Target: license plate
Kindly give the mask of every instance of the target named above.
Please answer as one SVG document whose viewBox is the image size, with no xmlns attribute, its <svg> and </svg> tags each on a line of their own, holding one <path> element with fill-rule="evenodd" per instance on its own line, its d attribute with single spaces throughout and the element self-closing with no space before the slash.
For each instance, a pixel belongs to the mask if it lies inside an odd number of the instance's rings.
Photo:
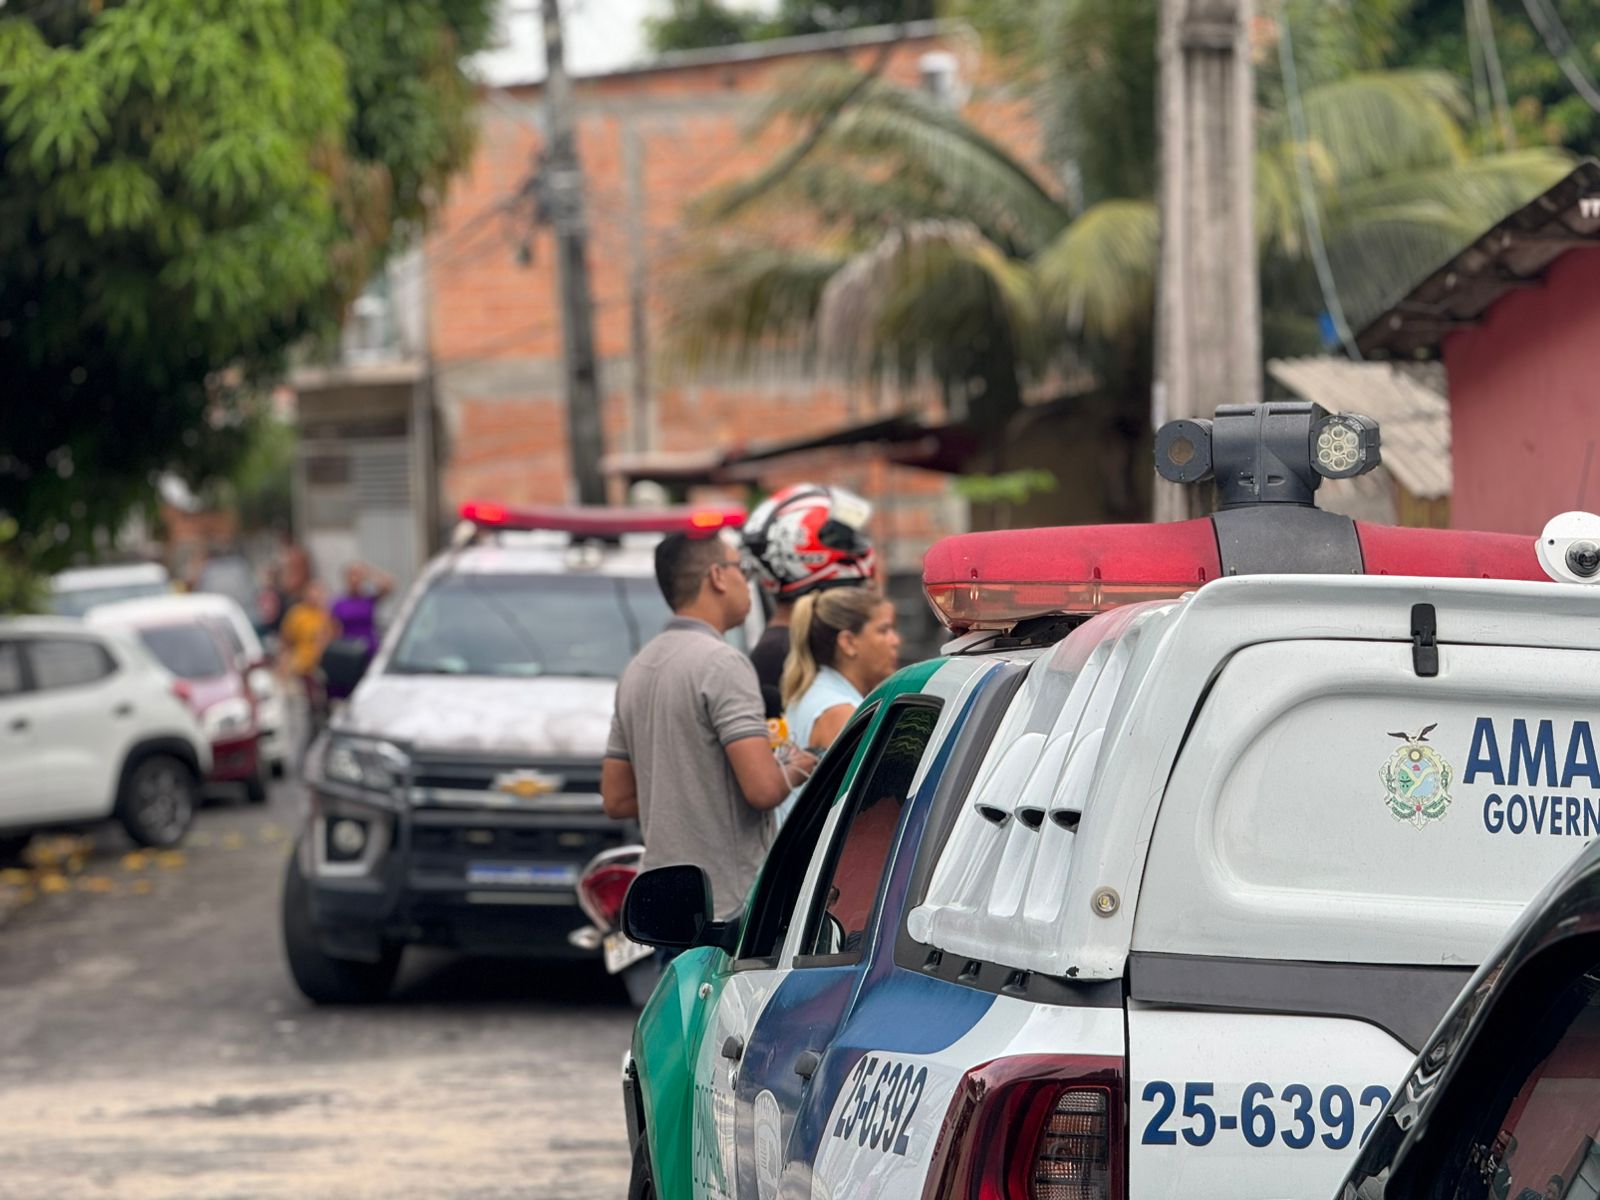
<svg viewBox="0 0 1600 1200">
<path fill-rule="evenodd" d="M 653 953 L 653 948 L 633 941 L 620 932 L 613 932 L 606 935 L 603 940 L 603 951 L 606 970 L 611 974 L 616 974 Z"/>
<path fill-rule="evenodd" d="M 548 888 L 571 888 L 576 884 L 578 872 L 575 866 L 555 864 L 509 864 L 474 862 L 467 867 L 468 884 Z"/>
</svg>

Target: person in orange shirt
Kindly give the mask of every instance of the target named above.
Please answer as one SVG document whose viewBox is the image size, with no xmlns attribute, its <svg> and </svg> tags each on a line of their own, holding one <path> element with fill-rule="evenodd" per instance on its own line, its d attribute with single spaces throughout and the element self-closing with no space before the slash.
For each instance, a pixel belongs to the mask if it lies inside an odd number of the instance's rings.
<svg viewBox="0 0 1600 1200">
<path fill-rule="evenodd" d="M 312 732 L 318 729 L 326 715 L 327 699 L 318 666 L 324 649 L 337 635 L 337 625 L 328 609 L 326 588 L 318 581 L 312 580 L 306 586 L 299 601 L 292 605 L 284 616 L 280 631 L 281 646 L 280 669 L 299 682 L 310 713 Z"/>
</svg>

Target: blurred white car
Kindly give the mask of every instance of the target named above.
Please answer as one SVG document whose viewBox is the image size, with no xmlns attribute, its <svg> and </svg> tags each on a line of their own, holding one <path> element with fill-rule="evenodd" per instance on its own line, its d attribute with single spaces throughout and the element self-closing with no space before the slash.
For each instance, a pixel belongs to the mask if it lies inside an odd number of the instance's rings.
<svg viewBox="0 0 1600 1200">
<path fill-rule="evenodd" d="M 52 610 L 58 615 L 72 617 L 81 616 L 94 606 L 135 598 L 165 595 L 171 593 L 171 581 L 168 571 L 160 563 L 143 562 L 137 563 L 88 567 L 63 571 L 52 577 L 50 602 Z"/>
<path fill-rule="evenodd" d="M 283 776 L 291 753 L 285 694 L 252 623 L 239 604 L 227 596 L 205 593 L 175 593 L 102 605 L 88 611 L 85 618 L 92 626 L 126 628 L 148 623 L 179 619 L 210 619 L 220 629 L 234 655 L 236 665 L 247 678 L 256 708 L 256 722 L 261 734 L 261 753 L 274 776 Z"/>
<path fill-rule="evenodd" d="M 167 674 L 138 643 L 119 633 L 89 629 L 81 621 L 58 618 L 0 618 L 0 853 L 16 853 L 34 832 L 115 818 L 138 844 L 169 847 L 182 839 L 199 801 L 202 777 L 211 769 L 211 747 Z"/>
</svg>

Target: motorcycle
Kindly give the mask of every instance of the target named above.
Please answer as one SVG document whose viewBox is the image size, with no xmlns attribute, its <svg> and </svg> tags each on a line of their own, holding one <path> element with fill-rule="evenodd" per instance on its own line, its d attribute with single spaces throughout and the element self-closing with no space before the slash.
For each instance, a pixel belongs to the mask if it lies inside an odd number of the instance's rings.
<svg viewBox="0 0 1600 1200">
<path fill-rule="evenodd" d="M 633 941 L 621 931 L 621 911 L 628 889 L 639 872 L 644 850 L 641 845 L 629 845 L 604 851 L 589 861 L 575 885 L 579 906 L 592 923 L 571 932 L 567 937 L 571 944 L 585 950 L 601 949 L 607 973 L 621 976 L 634 1007 L 642 1008 L 653 991 L 661 972 L 652 948 Z"/>
</svg>

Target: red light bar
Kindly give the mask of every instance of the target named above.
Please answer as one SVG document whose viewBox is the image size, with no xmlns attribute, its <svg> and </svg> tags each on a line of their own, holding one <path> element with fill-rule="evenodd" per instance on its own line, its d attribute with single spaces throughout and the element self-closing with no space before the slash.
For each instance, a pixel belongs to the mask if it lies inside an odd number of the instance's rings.
<svg viewBox="0 0 1600 1200">
<path fill-rule="evenodd" d="M 1394 527 L 1358 521 L 1354 522 L 1367 574 L 1415 576 L 1442 578 L 1485 578 L 1547 582 L 1549 578 L 1539 564 L 1533 536 L 1467 531 Z"/>
<path fill-rule="evenodd" d="M 1170 524 L 1088 526 L 966 534 L 945 538 L 931 547 L 924 560 L 924 589 L 941 622 L 953 631 L 1009 628 L 1029 617 L 1056 614 L 1090 614 L 1135 601 L 1170 598 L 1190 591 L 1221 574 L 1218 546 L 1211 520 L 1203 518 Z"/>
<path fill-rule="evenodd" d="M 467 502 L 460 507 L 460 518 L 481 527 L 517 531 L 549 531 L 596 538 L 613 538 L 628 534 L 709 533 L 742 525 L 747 514 L 743 508 L 696 508 L 640 509 L 620 507 L 537 507 L 515 508 L 487 502 Z"/>
</svg>

